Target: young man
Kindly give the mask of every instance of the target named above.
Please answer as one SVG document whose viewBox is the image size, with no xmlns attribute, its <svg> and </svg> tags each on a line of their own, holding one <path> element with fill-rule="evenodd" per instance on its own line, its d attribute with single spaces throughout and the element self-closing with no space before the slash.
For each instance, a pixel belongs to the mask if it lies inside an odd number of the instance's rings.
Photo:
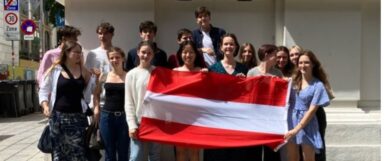
<svg viewBox="0 0 385 161">
<path fill-rule="evenodd" d="M 94 73 L 99 70 L 102 74 L 107 74 L 111 69 L 110 63 L 109 63 L 107 55 L 107 51 L 111 49 L 112 45 L 112 39 L 114 35 L 114 28 L 111 24 L 107 22 L 104 22 L 97 26 L 96 31 L 100 45 L 100 46 L 95 49 L 91 50 L 87 55 L 85 63 L 86 68 Z M 99 119 L 99 115 L 100 111 L 98 111 L 98 108 L 95 108 L 94 113 L 94 117 L 97 121 Z M 101 97 L 100 106 L 103 106 L 104 104 L 105 93 L 103 91 L 100 97 Z M 90 107 L 94 107 L 93 103 L 90 103 Z M 91 100 L 93 100 L 93 96 L 92 95 Z M 90 82 L 93 83 L 95 82 Z"/>
<path fill-rule="evenodd" d="M 183 28 L 179 30 L 177 34 L 177 42 L 179 46 L 182 42 L 187 41 L 192 41 L 192 32 L 189 30 L 185 28 Z M 169 56 L 168 60 L 168 64 L 171 69 L 176 68 L 174 67 L 179 67 L 179 63 L 177 58 L 176 55 L 177 54 L 173 54 Z"/>
<path fill-rule="evenodd" d="M 37 75 L 37 82 L 40 86 L 42 82 L 42 81 L 44 77 L 44 74 L 48 68 L 50 68 L 53 63 L 59 58 L 61 51 L 66 41 L 77 41 L 77 37 L 81 35 L 81 32 L 76 28 L 72 26 L 67 26 L 66 24 L 66 26 L 59 28 L 57 32 L 58 44 L 59 44 L 57 48 L 49 50 L 45 53 L 41 61 L 40 60 L 40 64 Z"/>
<path fill-rule="evenodd" d="M 142 22 L 139 26 L 139 34 L 142 40 L 142 41 L 146 41 L 150 42 L 154 44 L 156 48 L 154 57 L 151 63 L 152 65 L 157 66 L 168 67 L 167 59 L 167 55 L 162 49 L 158 48 L 155 42 L 154 41 L 156 34 L 157 30 L 157 26 L 151 21 L 144 21 L 146 22 Z M 138 65 L 139 63 L 137 53 L 137 48 L 135 47 L 128 52 L 126 61 L 125 62 L 125 70 L 128 71 L 132 69 Z"/>
<path fill-rule="evenodd" d="M 199 26 L 199 28 L 194 30 L 193 33 L 193 40 L 196 44 L 198 49 L 202 52 L 207 66 L 210 66 L 214 64 L 219 60 L 223 59 L 223 55 L 219 50 L 219 43 L 220 39 L 226 32 L 225 30 L 212 26 L 210 22 L 211 20 L 211 14 L 209 10 L 205 7 L 198 7 L 195 12 L 195 15 L 196 21 Z"/>
</svg>

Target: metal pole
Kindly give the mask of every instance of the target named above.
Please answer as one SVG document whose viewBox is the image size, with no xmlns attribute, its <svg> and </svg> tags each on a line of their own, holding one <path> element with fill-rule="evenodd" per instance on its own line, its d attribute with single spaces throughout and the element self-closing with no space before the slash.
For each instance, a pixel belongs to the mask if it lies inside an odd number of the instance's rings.
<svg viewBox="0 0 385 161">
<path fill-rule="evenodd" d="M 11 43 L 12 49 L 12 74 L 13 72 L 12 76 L 12 80 L 15 80 L 15 61 L 14 46 L 14 42 L 12 39 Z"/>
<path fill-rule="evenodd" d="M 32 20 L 30 19 L 32 19 L 32 9 L 31 0 L 28 0 L 28 19 Z M 32 58 L 31 57 L 32 49 L 32 42 L 30 39 L 28 42 L 28 59 Z"/>
<path fill-rule="evenodd" d="M 45 42 L 45 20 L 44 9 L 44 5 L 43 0 L 40 0 L 40 35 L 41 43 L 40 41 L 41 45 L 40 43 L 41 50 L 41 54 L 45 53 L 46 49 Z"/>
</svg>

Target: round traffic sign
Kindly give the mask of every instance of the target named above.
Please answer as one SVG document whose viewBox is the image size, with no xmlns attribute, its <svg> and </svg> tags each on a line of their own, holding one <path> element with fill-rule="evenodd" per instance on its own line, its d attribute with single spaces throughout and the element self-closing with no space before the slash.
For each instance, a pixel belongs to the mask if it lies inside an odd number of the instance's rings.
<svg viewBox="0 0 385 161">
<path fill-rule="evenodd" d="M 18 22 L 18 18 L 16 14 L 12 12 L 8 13 L 7 13 L 5 17 L 5 20 L 8 25 L 13 25 L 17 23 Z"/>
<path fill-rule="evenodd" d="M 31 35 L 34 34 L 35 30 L 36 32 L 36 25 L 34 21 L 29 19 L 27 19 L 23 21 L 21 25 L 21 29 L 23 33 L 27 35 Z"/>
</svg>

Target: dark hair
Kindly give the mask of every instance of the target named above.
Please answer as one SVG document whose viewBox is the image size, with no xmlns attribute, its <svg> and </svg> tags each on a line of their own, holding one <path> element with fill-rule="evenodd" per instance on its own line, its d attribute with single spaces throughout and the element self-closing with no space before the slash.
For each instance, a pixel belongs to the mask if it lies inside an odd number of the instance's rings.
<svg viewBox="0 0 385 161">
<path fill-rule="evenodd" d="M 283 51 L 287 56 L 287 63 L 282 70 L 280 67 L 279 69 L 278 64 L 276 64 L 276 68 L 280 70 L 283 74 L 283 75 L 287 77 L 291 77 L 295 66 L 294 65 L 290 60 L 290 57 L 288 48 L 284 46 L 278 46 L 277 49 L 278 53 L 279 51 Z"/>
<path fill-rule="evenodd" d="M 154 43 L 152 42 L 146 41 L 142 41 L 138 44 L 137 49 L 138 52 L 142 46 L 149 46 L 152 50 L 155 55 L 156 49 L 156 47 Z"/>
<path fill-rule="evenodd" d="M 109 56 L 109 54 L 113 52 L 117 52 L 118 53 L 122 56 L 123 60 L 125 59 L 125 54 L 123 50 L 121 48 L 117 47 L 111 47 L 107 52 L 107 56 Z"/>
<path fill-rule="evenodd" d="M 65 40 L 64 45 L 61 51 L 60 56 L 58 60 L 55 64 L 55 65 L 59 64 L 62 65 L 67 61 L 67 57 L 68 53 L 70 53 L 72 49 L 74 49 L 76 47 L 80 47 L 82 50 L 82 46 L 76 42 L 74 41 L 66 41 Z"/>
<path fill-rule="evenodd" d="M 204 68 L 205 66 L 202 54 L 198 51 L 194 42 L 190 41 L 183 41 L 179 46 L 179 48 L 176 55 L 177 55 L 178 63 L 179 61 L 180 66 L 184 65 L 184 63 L 182 57 L 182 53 L 186 46 L 190 45 L 192 48 L 196 56 L 195 57 L 194 63 L 194 67 L 199 67 Z"/>
<path fill-rule="evenodd" d="M 98 25 L 96 29 L 96 33 L 99 33 L 99 30 L 104 30 L 109 33 L 114 34 L 114 30 L 115 30 L 114 28 L 110 23 L 106 22 L 102 22 L 102 23 Z"/>
<path fill-rule="evenodd" d="M 236 45 L 235 50 L 233 54 L 233 55 L 235 58 L 238 54 L 239 48 L 239 44 L 237 39 L 235 35 L 236 34 L 231 33 L 227 33 L 225 34 L 224 34 L 221 38 L 219 42 L 220 43 L 219 46 L 221 47 L 223 43 L 224 38 L 226 37 L 230 37 L 234 40 L 235 44 Z"/>
<path fill-rule="evenodd" d="M 258 57 L 260 61 L 263 61 L 265 57 L 265 53 L 269 53 L 269 54 L 274 52 L 277 51 L 277 47 L 275 45 L 269 44 L 263 44 L 258 50 Z"/>
<path fill-rule="evenodd" d="M 192 35 L 192 33 L 189 29 L 184 28 L 180 29 L 177 33 L 177 40 L 180 40 L 181 39 L 183 35 L 190 34 Z"/>
<path fill-rule="evenodd" d="M 145 21 L 141 23 L 140 22 L 139 29 L 140 33 L 144 30 L 148 30 L 155 33 L 156 35 L 157 30 L 157 26 L 151 21 Z"/>
<path fill-rule="evenodd" d="M 309 50 L 304 50 L 299 56 L 299 58 L 303 56 L 308 56 L 313 66 L 312 71 L 312 75 L 316 78 L 320 80 L 324 85 L 328 94 L 330 99 L 334 98 L 329 81 L 328 82 L 327 76 L 322 67 L 321 64 L 313 52 Z M 296 88 L 300 91 L 302 86 L 302 75 L 300 71 L 301 70 L 296 70 L 296 72 L 293 81 Z"/>
<path fill-rule="evenodd" d="M 77 37 L 81 35 L 81 34 L 80 30 L 72 26 L 65 25 L 65 26 L 59 28 L 57 32 L 58 43 L 60 44 L 63 40 L 63 38 L 66 38 L 75 36 Z"/>
<path fill-rule="evenodd" d="M 210 18 L 211 14 L 210 12 L 205 6 L 202 6 L 198 7 L 195 11 L 195 18 L 198 18 L 200 16 L 198 15 L 204 14 L 209 16 Z"/>
<path fill-rule="evenodd" d="M 240 62 L 243 64 L 249 69 L 250 69 L 257 65 L 256 52 L 254 46 L 250 43 L 247 42 L 245 43 L 240 46 L 239 56 L 240 60 Z M 242 53 L 243 53 L 246 47 L 247 47 L 249 46 L 252 52 L 252 56 L 250 61 L 249 62 L 245 62 L 243 59 Z"/>
</svg>

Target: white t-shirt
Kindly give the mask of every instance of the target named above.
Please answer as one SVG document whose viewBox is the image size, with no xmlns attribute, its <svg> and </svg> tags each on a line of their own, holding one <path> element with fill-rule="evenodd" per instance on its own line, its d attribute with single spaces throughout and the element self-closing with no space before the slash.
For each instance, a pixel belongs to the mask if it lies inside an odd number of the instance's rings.
<svg viewBox="0 0 385 161">
<path fill-rule="evenodd" d="M 202 43 L 203 48 L 212 48 L 210 49 L 214 50 L 213 42 L 210 36 L 209 32 L 206 32 L 202 31 L 203 36 Z M 216 63 L 216 56 L 214 55 L 210 55 L 207 53 L 203 53 L 204 60 L 207 66 L 210 66 Z"/>
<path fill-rule="evenodd" d="M 112 68 L 108 60 L 107 51 L 104 49 L 100 47 L 97 48 L 92 50 L 87 54 L 87 57 L 85 63 L 85 67 L 90 70 L 94 68 L 100 69 L 103 75 L 107 75 L 107 73 L 111 71 Z M 103 89 L 100 98 L 100 107 L 103 107 L 105 100 L 105 92 L 103 87 Z M 93 94 L 91 97 L 91 100 L 89 104 L 90 107 L 93 107 Z M 95 86 L 94 84 L 93 88 L 93 90 Z"/>
</svg>

